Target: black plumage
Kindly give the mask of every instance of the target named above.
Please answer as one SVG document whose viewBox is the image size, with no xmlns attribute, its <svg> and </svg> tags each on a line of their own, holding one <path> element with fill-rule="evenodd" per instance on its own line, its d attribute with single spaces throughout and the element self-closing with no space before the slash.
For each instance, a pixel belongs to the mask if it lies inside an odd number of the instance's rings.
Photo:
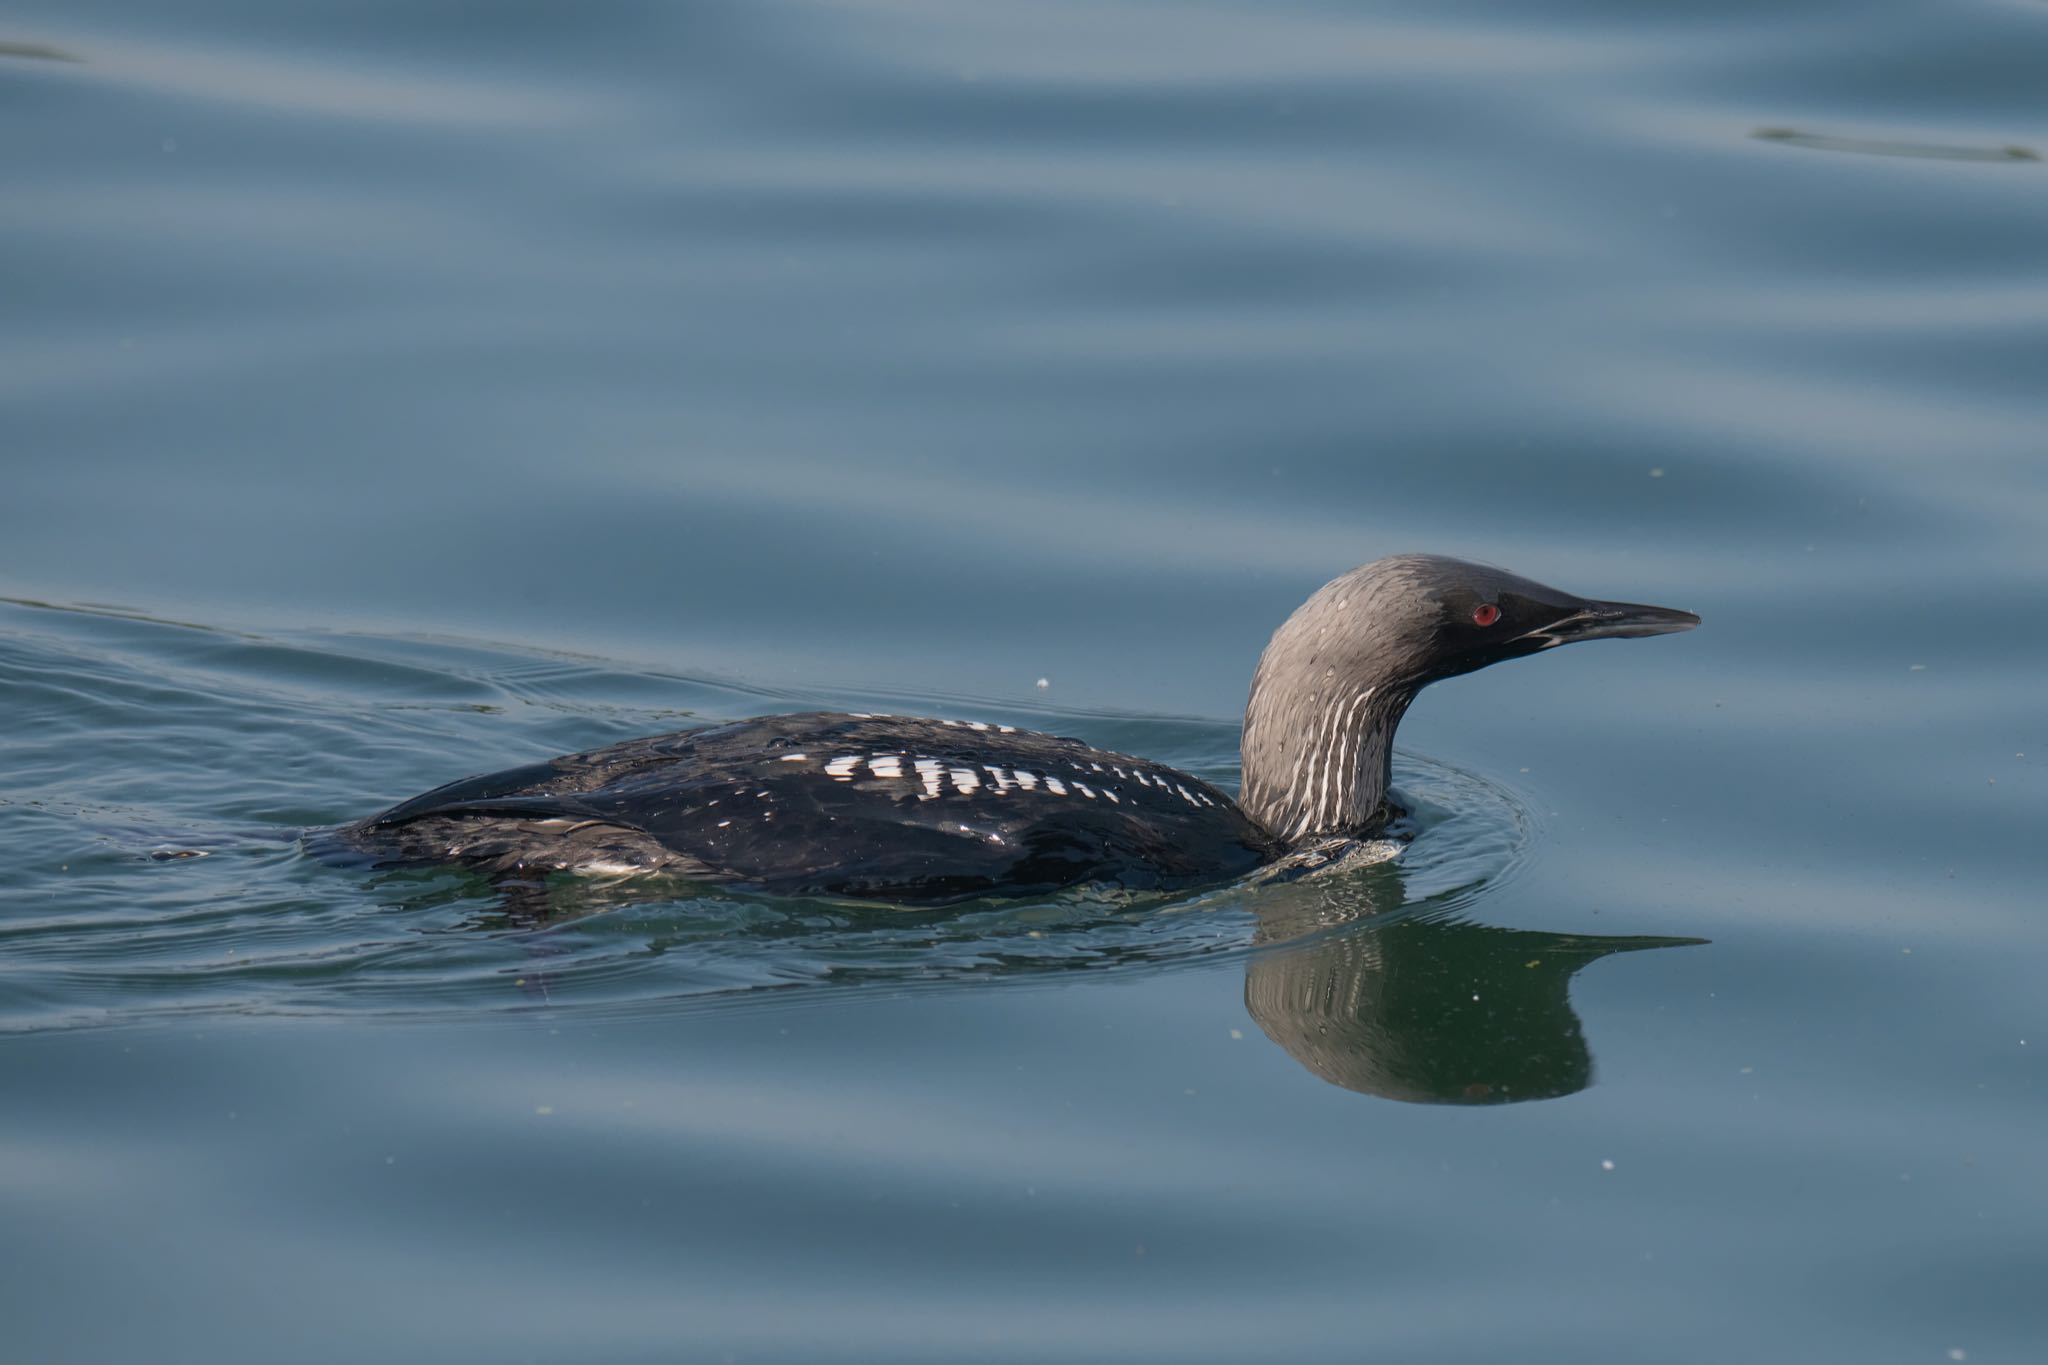
<svg viewBox="0 0 2048 1365">
<path fill-rule="evenodd" d="M 1232 879 L 1276 857 L 1281 846 L 1212 785 L 1166 766 L 1046 734 L 968 722 L 827 713 L 767 717 L 628 742 L 449 784 L 344 829 L 345 842 L 386 862 L 456 862 L 495 874 L 553 870 L 662 871 L 770 892 L 932 904 L 992 894 L 1029 895 L 1085 882 L 1137 891 L 1169 891 Z"/>
</svg>

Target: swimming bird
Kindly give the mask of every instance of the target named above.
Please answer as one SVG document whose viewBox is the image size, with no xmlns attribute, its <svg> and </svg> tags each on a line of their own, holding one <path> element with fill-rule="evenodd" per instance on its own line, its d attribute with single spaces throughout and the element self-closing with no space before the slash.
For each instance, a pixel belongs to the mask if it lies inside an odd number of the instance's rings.
<svg viewBox="0 0 2048 1365">
<path fill-rule="evenodd" d="M 1408 706 L 1426 684 L 1570 642 L 1687 631 L 1700 619 L 1687 611 L 1579 597 L 1485 565 L 1428 554 L 1384 557 L 1339 576 L 1312 595 L 1271 637 L 1253 675 L 1241 741 L 1243 783 L 1237 798 L 1187 772 L 1071 739 L 988 722 L 823 712 L 771 716 L 646 738 L 451 783 L 336 831 L 340 843 L 383 864 L 454 863 L 506 878 L 559 870 L 618 875 L 658 872 L 776 894 L 829 896 L 912 905 L 1035 895 L 1077 885 L 1169 892 L 1229 881 L 1331 840 L 1370 837 L 1399 813 L 1389 797 L 1392 738 Z"/>
</svg>

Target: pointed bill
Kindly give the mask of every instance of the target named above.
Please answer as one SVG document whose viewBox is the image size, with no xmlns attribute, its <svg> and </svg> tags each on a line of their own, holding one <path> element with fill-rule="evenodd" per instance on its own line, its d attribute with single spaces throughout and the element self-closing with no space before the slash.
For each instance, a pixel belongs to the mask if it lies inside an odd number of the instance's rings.
<svg viewBox="0 0 2048 1365">
<path fill-rule="evenodd" d="M 1581 610 L 1536 632 L 1558 644 L 1603 638 L 1638 638 L 1690 630 L 1700 624 L 1700 616 L 1681 610 L 1634 603 L 1588 601 Z"/>
</svg>

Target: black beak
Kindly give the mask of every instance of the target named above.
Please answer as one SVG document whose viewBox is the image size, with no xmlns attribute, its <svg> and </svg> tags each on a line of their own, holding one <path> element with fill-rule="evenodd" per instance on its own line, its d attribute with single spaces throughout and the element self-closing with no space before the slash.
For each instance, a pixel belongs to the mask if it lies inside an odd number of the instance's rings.
<svg viewBox="0 0 2048 1365">
<path fill-rule="evenodd" d="M 1530 637 L 1542 640 L 1546 646 L 1602 638 L 1637 638 L 1690 630 L 1701 623 L 1696 614 L 1680 610 L 1632 603 L 1587 601 L 1577 611 L 1552 624 L 1529 633 Z"/>
</svg>

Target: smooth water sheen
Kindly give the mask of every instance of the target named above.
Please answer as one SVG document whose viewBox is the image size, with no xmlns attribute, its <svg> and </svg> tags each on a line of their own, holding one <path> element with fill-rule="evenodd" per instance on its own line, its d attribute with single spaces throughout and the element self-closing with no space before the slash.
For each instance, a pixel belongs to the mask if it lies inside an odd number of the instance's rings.
<svg viewBox="0 0 2048 1365">
<path fill-rule="evenodd" d="M 0 22 L 0 949 L 0 1359 L 25 1362 L 766 1361 L 2036 1362 L 2048 1340 L 2048 1154 L 2043 1154 L 2048 464 L 2048 7 L 2031 0 L 1931 4 L 1069 3 L 449 3 L 25 0 Z M 1237 712 L 1265 636 L 1313 587 L 1363 559 L 1411 548 L 1482 558 L 1574 591 L 1700 611 L 1693 635 L 1569 648 L 1431 688 L 1404 723 L 1396 772 L 1417 828 L 1394 861 L 1155 904 L 1084 895 L 931 914 L 573 879 L 509 901 L 457 873 L 369 871 L 312 855 L 300 837 L 461 775 L 697 722 L 824 705 L 1041 725 L 1234 783 Z"/>
</svg>

